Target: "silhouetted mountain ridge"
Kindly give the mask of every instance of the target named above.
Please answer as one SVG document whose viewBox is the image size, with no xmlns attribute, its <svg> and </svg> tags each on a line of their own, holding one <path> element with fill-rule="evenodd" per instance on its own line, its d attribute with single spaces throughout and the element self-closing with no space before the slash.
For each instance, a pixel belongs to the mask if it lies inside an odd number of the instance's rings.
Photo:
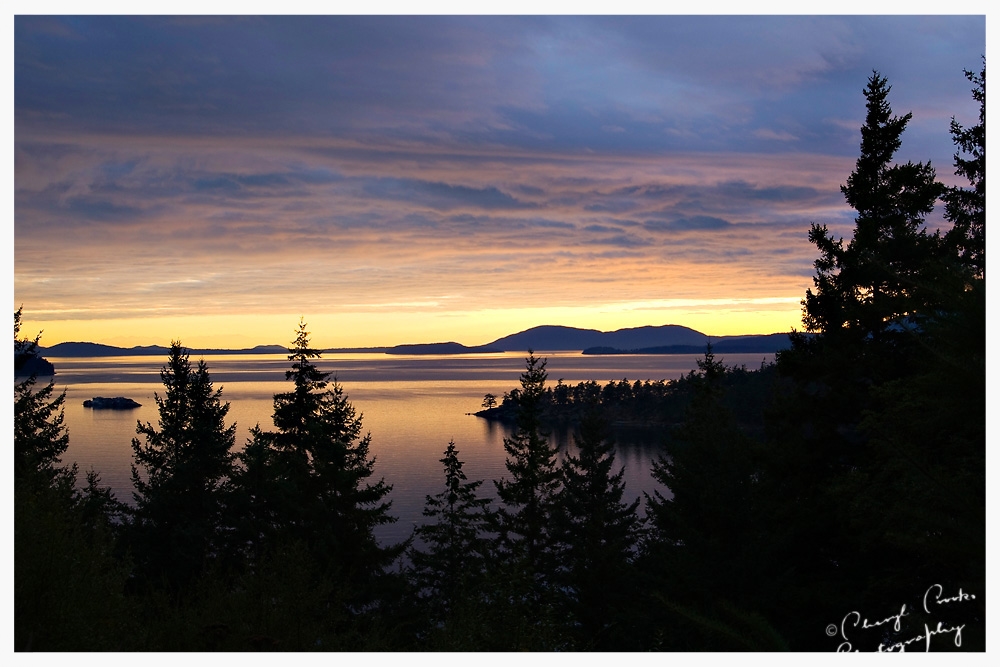
<svg viewBox="0 0 1000 667">
<path fill-rule="evenodd" d="M 772 353 L 792 347 L 789 334 L 781 333 L 777 334 L 718 337 L 710 337 L 710 341 L 714 352 L 719 354 L 728 353 L 734 354 L 753 353 Z M 706 344 L 696 345 L 673 344 L 632 349 L 621 349 L 605 346 L 593 347 L 584 349 L 582 353 L 586 355 L 646 354 L 699 354 L 705 352 Z"/>
<path fill-rule="evenodd" d="M 602 332 L 598 330 L 546 325 L 533 328 L 492 341 L 487 346 L 509 351 L 561 351 L 582 350 L 587 354 L 637 354 L 702 353 L 710 341 L 717 352 L 741 353 L 772 352 L 791 346 L 786 332 L 762 335 L 709 336 L 688 327 L 677 325 L 649 326 L 621 329 L 609 332 Z"/>
<path fill-rule="evenodd" d="M 414 355 L 427 354 L 457 354 L 480 353 L 496 353 L 504 351 L 498 348 L 490 346 L 480 346 L 470 347 L 454 342 L 448 342 L 444 343 L 414 344 L 396 346 L 386 349 L 386 354 Z"/>
<path fill-rule="evenodd" d="M 587 354 L 660 354 L 701 353 L 710 341 L 717 352 L 772 352 L 789 347 L 787 332 L 762 335 L 710 336 L 681 325 L 647 326 L 621 329 L 609 332 L 556 325 L 542 325 L 503 337 L 484 345 L 468 346 L 455 342 L 409 344 L 377 347 L 330 348 L 322 351 L 328 353 L 378 353 L 402 355 L 435 355 L 538 351 L 583 351 Z M 38 353 L 51 357 L 165 356 L 170 352 L 167 347 L 154 345 L 125 348 L 90 342 L 64 342 L 45 348 L 39 347 Z M 286 354 L 288 347 L 280 345 L 259 345 L 251 348 L 235 349 L 190 348 L 191 355 L 254 354 Z"/>
<path fill-rule="evenodd" d="M 157 345 L 137 346 L 126 348 L 90 342 L 66 342 L 47 347 L 39 347 L 37 353 L 52 357 L 81 357 L 167 355 L 170 348 Z M 208 348 L 188 349 L 192 355 L 215 354 L 263 354 L 286 353 L 287 347 L 276 345 L 259 345 L 252 348 L 240 349 L 216 349 Z"/>
<path fill-rule="evenodd" d="M 676 344 L 699 344 L 707 338 L 703 335 L 689 328 L 677 325 L 651 326 L 618 330 L 610 332 L 562 326 L 543 325 L 501 338 L 487 345 L 508 351 L 525 351 L 529 349 L 549 351 L 580 350 L 592 347 L 604 347 L 630 349 L 657 345 Z"/>
</svg>

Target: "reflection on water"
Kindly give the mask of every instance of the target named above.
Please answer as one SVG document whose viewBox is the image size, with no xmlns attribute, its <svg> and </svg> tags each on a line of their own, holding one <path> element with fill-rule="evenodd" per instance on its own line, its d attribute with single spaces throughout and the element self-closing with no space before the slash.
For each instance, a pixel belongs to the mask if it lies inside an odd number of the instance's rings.
<svg viewBox="0 0 1000 667">
<path fill-rule="evenodd" d="M 486 392 L 499 396 L 517 386 L 523 366 L 523 353 L 505 353 L 488 355 L 430 356 L 397 356 L 364 354 L 323 357 L 317 364 L 324 371 L 335 373 L 372 436 L 371 452 L 376 456 L 376 473 L 392 485 L 393 512 L 400 521 L 377 530 L 380 539 L 394 541 L 407 537 L 420 521 L 426 495 L 438 493 L 444 481 L 440 460 L 449 440 L 455 440 L 469 479 L 494 480 L 506 476 L 503 438 L 510 435 L 510 427 L 474 417 Z M 67 390 L 65 420 L 71 437 L 65 460 L 78 462 L 81 472 L 94 468 L 122 501 L 131 501 L 131 444 L 137 421 L 158 423 L 154 392 L 164 393 L 159 371 L 166 359 L 146 356 L 69 359 L 55 358 L 57 388 Z M 290 389 L 283 375 L 289 364 L 284 355 L 219 355 L 206 357 L 212 378 L 231 408 L 226 424 L 237 423 L 237 446 L 242 448 L 253 425 L 272 428 L 273 395 Z M 541 354 L 548 358 L 549 380 L 563 382 L 673 379 L 695 368 L 695 355 L 582 356 L 578 353 Z M 631 429 L 616 431 L 618 465 L 626 465 L 626 494 L 632 499 L 657 487 L 650 475 L 651 462 L 658 452 L 658 434 Z M 131 411 L 94 410 L 82 407 L 82 401 L 97 396 L 127 396 L 143 405 Z M 562 453 L 574 447 L 571 431 L 555 428 L 550 436 Z M 725 363 L 758 366 L 763 355 L 728 355 Z M 495 497 L 495 486 L 488 481 L 480 487 L 483 494 Z"/>
</svg>

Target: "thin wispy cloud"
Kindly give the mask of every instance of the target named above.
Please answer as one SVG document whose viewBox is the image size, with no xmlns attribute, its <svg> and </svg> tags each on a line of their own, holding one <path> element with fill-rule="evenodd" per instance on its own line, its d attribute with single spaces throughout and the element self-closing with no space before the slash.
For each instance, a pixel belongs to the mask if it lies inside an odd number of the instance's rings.
<svg viewBox="0 0 1000 667">
<path fill-rule="evenodd" d="M 907 153 L 932 160 L 944 181 L 951 173 L 950 118 L 971 119 L 976 110 L 961 69 L 977 67 L 986 44 L 983 17 L 102 17 L 18 16 L 15 20 L 15 299 L 50 329 L 77 319 L 146 318 L 153 303 L 158 312 L 189 315 L 270 314 L 293 293 L 305 312 L 326 313 L 425 309 L 451 313 L 450 327 L 484 308 L 538 309 L 674 299 L 756 299 L 787 310 L 781 328 L 794 327 L 815 251 L 805 237 L 811 221 L 847 230 L 853 218 L 838 189 L 854 166 L 865 107 L 861 91 L 872 68 L 889 76 L 896 112 L 915 111 L 904 141 Z"/>
</svg>

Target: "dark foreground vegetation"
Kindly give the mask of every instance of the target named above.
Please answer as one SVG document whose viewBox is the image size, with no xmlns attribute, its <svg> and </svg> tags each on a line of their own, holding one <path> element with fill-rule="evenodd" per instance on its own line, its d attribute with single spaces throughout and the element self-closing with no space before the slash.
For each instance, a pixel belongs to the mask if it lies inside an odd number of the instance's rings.
<svg viewBox="0 0 1000 667">
<path fill-rule="evenodd" d="M 753 370 L 726 367 L 708 348 L 696 371 L 673 383 L 548 384 L 544 361 L 529 354 L 520 385 L 504 402 L 517 430 L 505 443 L 508 475 L 496 481 L 497 503 L 481 498 L 482 481 L 469 481 L 453 442 L 443 451 L 441 492 L 427 498 L 424 523 L 404 544 L 378 544 L 373 528 L 392 520 L 388 482 L 374 478 L 370 443 L 342 387 L 317 370 L 304 323 L 289 350 L 288 391 L 274 396 L 274 431 L 255 428 L 245 446 L 237 448 L 227 408 L 203 361 L 193 366 L 185 349 L 175 342 L 163 369 L 158 424 L 139 424 L 133 444 L 134 504 L 120 504 L 90 471 L 83 484 L 76 468 L 59 462 L 69 442 L 62 421 L 63 397 L 31 378 L 15 384 L 15 650 L 23 650 L 897 650 L 984 650 L 985 640 L 985 69 L 969 76 L 983 111 L 975 128 L 952 126 L 958 171 L 972 187 L 945 189 L 929 164 L 892 163 L 909 116 L 893 117 L 887 101 L 888 84 L 876 74 L 869 81 L 860 157 L 842 192 L 857 213 L 854 237 L 845 243 L 814 224 L 809 235 L 819 250 L 814 285 L 802 301 L 806 331 L 772 365 Z M 657 423 L 665 443 L 653 475 L 671 491 L 628 504 L 607 426 L 612 420 Z M 546 425 L 560 419 L 578 428 L 574 454 L 559 459 L 546 434 Z M 32 358 L 38 339 L 20 339 L 20 309 L 14 317 L 15 366 Z M 950 231 L 929 233 L 922 222 L 938 200 L 943 200 Z"/>
</svg>

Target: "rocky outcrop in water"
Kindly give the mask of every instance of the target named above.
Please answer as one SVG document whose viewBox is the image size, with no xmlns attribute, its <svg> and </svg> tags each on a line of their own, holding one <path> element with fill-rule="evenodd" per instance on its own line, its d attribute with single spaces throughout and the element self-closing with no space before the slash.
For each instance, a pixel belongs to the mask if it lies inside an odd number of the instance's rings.
<svg viewBox="0 0 1000 667">
<path fill-rule="evenodd" d="M 84 407 L 96 409 L 106 409 L 123 410 L 141 407 L 142 405 L 129 398 L 123 397 L 106 398 L 104 397 L 94 397 L 83 402 Z"/>
</svg>

